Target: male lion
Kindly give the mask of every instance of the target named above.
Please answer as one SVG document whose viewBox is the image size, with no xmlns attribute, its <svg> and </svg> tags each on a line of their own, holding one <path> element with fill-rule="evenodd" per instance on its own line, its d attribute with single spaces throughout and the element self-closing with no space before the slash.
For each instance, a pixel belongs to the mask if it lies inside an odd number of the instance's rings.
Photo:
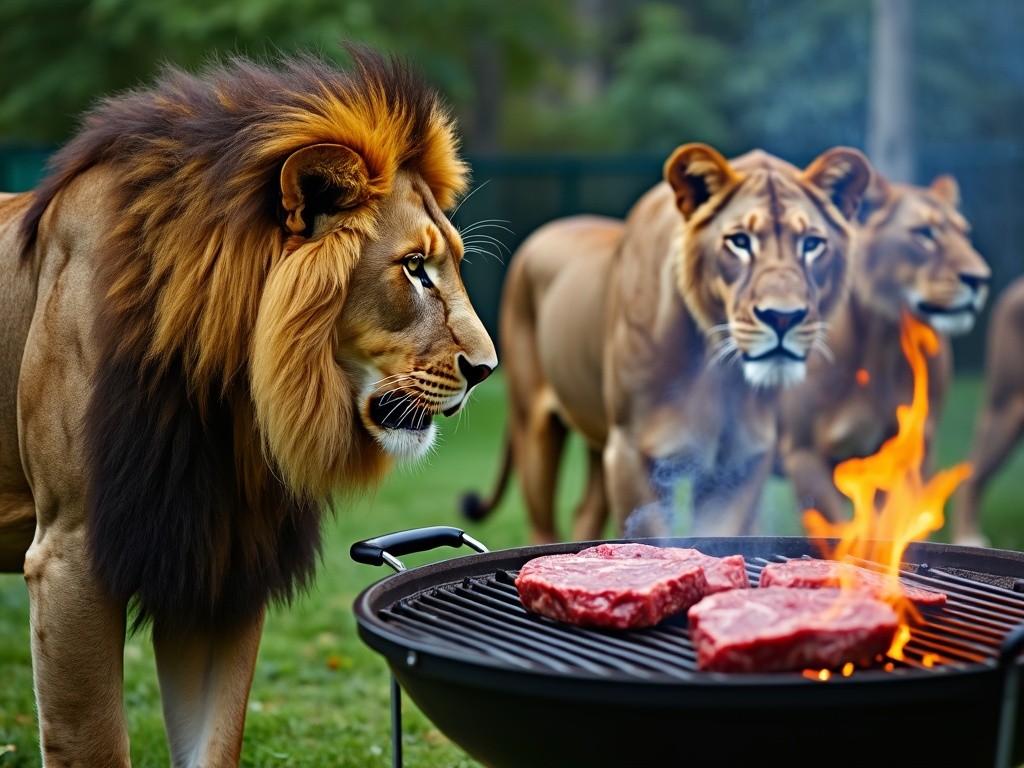
<svg viewBox="0 0 1024 768">
<path fill-rule="evenodd" d="M 991 269 L 970 244 L 968 223 L 958 211 L 959 187 L 950 175 L 938 176 L 929 188 L 892 184 L 876 172 L 862 208 L 856 248 L 851 256 L 851 290 L 849 298 L 833 319 L 827 341 L 832 355 L 811 357 L 806 382 L 783 395 L 781 411 L 782 435 L 780 442 L 782 465 L 800 505 L 816 508 L 833 522 L 847 517 L 848 500 L 833 486 L 833 469 L 842 460 L 874 454 L 898 429 L 896 407 L 912 400 L 913 376 L 899 344 L 900 313 L 907 311 L 939 332 L 940 352 L 928 359 L 929 413 L 925 437 L 927 462 L 952 372 L 952 358 L 949 336 L 969 332 L 985 302 Z"/>
<path fill-rule="evenodd" d="M 7 570 L 23 570 L 30 594 L 32 651 L 43 757 L 47 765 L 127 766 L 129 753 L 122 708 L 122 651 L 128 607 L 135 609 L 135 627 L 151 622 L 170 751 L 175 765 L 231 766 L 239 761 L 246 705 L 267 603 L 291 598 L 313 580 L 323 517 L 335 490 L 375 483 L 393 459 L 420 456 L 434 440 L 433 414 L 458 412 L 473 386 L 496 366 L 495 349 L 471 306 L 458 273 L 463 244 L 443 213 L 467 184 L 451 118 L 430 89 L 404 64 L 353 46 L 354 67 L 348 75 L 306 55 L 267 67 L 240 59 L 209 68 L 200 78 L 169 68 L 153 87 L 106 100 L 89 114 L 77 136 L 55 156 L 51 174 L 36 191 L 0 202 L 0 289 L 5 315 L 0 361 L 0 561 Z"/>
<path fill-rule="evenodd" d="M 975 432 L 969 458 L 974 471 L 961 485 L 955 498 L 953 521 L 953 542 L 967 545 L 988 545 L 988 540 L 982 532 L 980 503 L 986 488 L 1024 434 L 1024 358 L 1021 353 L 1024 348 L 1024 277 L 1019 277 L 1004 289 L 992 309 L 987 330 L 985 361 L 985 395 L 975 425 Z"/>
<path fill-rule="evenodd" d="M 808 352 L 824 335 L 824 320 L 843 296 L 852 217 L 872 170 L 857 150 L 835 147 L 802 170 L 758 150 L 729 162 L 708 145 L 680 146 L 664 165 L 665 181 L 643 195 L 624 222 L 581 216 L 549 223 L 528 238 L 513 257 L 504 290 L 499 328 L 510 393 L 511 462 L 518 468 L 536 542 L 558 540 L 552 500 L 566 428 L 578 430 L 590 452 L 587 491 L 577 513 L 574 538 L 600 538 L 610 504 L 618 530 L 628 535 L 668 534 L 674 482 L 684 473 L 692 477 L 693 534 L 740 534 L 753 530 L 756 507 L 775 449 L 778 391 L 802 379 Z M 500 495 L 502 484 L 489 504 L 470 498 L 464 509 L 472 516 L 486 514 Z M 636 509 L 649 513 L 638 515 L 626 530 L 627 517 Z"/>
</svg>

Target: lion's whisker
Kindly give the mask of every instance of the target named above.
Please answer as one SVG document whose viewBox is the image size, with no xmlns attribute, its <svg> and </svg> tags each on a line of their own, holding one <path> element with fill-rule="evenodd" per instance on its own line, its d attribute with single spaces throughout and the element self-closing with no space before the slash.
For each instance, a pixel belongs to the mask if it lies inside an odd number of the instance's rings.
<svg viewBox="0 0 1024 768">
<path fill-rule="evenodd" d="M 498 238 L 480 233 L 476 233 L 470 237 L 463 237 L 463 243 L 478 244 L 482 241 L 485 242 L 490 242 L 511 253 L 511 249 L 503 242 Z"/>
<path fill-rule="evenodd" d="M 466 201 L 467 201 L 477 192 L 489 183 L 490 179 L 487 179 L 466 195 L 459 203 L 448 218 L 453 219 L 455 215 Z"/>
</svg>

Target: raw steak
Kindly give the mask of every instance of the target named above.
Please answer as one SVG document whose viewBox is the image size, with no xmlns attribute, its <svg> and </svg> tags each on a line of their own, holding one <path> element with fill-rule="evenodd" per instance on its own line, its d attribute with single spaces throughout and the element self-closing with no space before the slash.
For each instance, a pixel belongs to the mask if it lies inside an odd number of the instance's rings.
<svg viewBox="0 0 1024 768">
<path fill-rule="evenodd" d="M 553 619 L 577 624 L 623 629 L 653 626 L 668 616 L 684 611 L 703 597 L 709 588 L 704 572 L 699 563 L 669 559 L 604 557 L 576 554 L 538 556 L 523 566 L 515 582 L 520 598 L 527 609 Z"/>
<path fill-rule="evenodd" d="M 775 586 L 748 590 L 732 590 L 707 596 L 688 611 L 691 638 L 697 651 L 698 669 L 725 672 L 761 672 L 839 667 L 847 662 L 866 663 L 889 648 L 897 627 L 897 616 L 889 604 L 860 593 L 844 592 L 835 588 L 806 589 Z"/>
<path fill-rule="evenodd" d="M 708 594 L 736 588 L 750 588 L 750 583 L 743 556 L 738 554 L 722 557 L 709 556 L 695 549 L 671 547 L 660 547 L 637 543 L 606 543 L 582 550 L 577 554 L 587 557 L 616 558 L 638 558 L 671 559 L 683 562 L 697 563 L 703 568 L 708 585 Z"/>
<path fill-rule="evenodd" d="M 870 570 L 832 560 L 804 559 L 794 559 L 783 563 L 770 563 L 763 568 L 760 578 L 760 587 L 779 586 L 813 588 L 841 586 L 840 575 L 840 567 L 849 568 L 853 575 L 855 587 L 877 597 L 881 597 L 885 592 L 888 585 L 886 576 Z M 932 591 L 901 583 L 902 593 L 916 605 L 944 605 L 947 600 L 946 593 Z"/>
</svg>

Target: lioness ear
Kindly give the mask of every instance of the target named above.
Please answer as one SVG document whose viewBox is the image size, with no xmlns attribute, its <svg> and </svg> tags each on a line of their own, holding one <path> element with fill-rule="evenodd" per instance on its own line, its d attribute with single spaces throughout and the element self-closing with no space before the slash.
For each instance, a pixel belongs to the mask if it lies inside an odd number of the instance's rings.
<svg viewBox="0 0 1024 768">
<path fill-rule="evenodd" d="M 867 187 L 863 194 L 857 216 L 858 221 L 863 225 L 872 214 L 886 205 L 893 193 L 892 184 L 876 169 L 872 169 L 871 177 Z"/>
<path fill-rule="evenodd" d="M 291 234 L 311 233 L 317 215 L 327 212 L 335 212 L 356 206 L 365 198 L 368 186 L 368 172 L 364 159 L 350 148 L 336 144 L 319 144 L 306 147 L 291 154 L 282 167 L 280 179 L 282 207 L 285 213 L 285 226 Z"/>
<path fill-rule="evenodd" d="M 872 168 L 866 157 L 856 149 L 844 147 L 835 147 L 818 156 L 805 170 L 803 174 L 806 180 L 823 190 L 847 219 L 852 219 L 857 212 L 864 194 L 872 177 Z"/>
<path fill-rule="evenodd" d="M 738 181 L 739 177 L 719 152 L 705 144 L 696 143 L 683 145 L 676 149 L 666 162 L 663 171 L 665 180 L 670 184 L 675 193 L 677 206 L 684 217 L 688 219 L 698 208 L 723 189 Z"/>
<path fill-rule="evenodd" d="M 930 190 L 939 198 L 954 208 L 958 208 L 960 203 L 960 193 L 959 186 L 956 180 L 952 175 L 944 174 L 935 178 L 930 185 Z"/>
</svg>

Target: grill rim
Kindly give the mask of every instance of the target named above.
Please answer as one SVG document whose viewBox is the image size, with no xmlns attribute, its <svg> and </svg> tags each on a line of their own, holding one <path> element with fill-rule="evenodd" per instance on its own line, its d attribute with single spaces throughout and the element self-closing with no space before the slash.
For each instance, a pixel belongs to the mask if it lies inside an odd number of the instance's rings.
<svg viewBox="0 0 1024 768">
<path fill-rule="evenodd" d="M 362 590 L 354 605 L 358 634 L 367 645 L 384 655 L 390 666 L 441 680 L 454 679 L 464 684 L 502 690 L 513 690 L 536 695 L 557 680 L 559 698 L 590 698 L 607 686 L 607 694 L 618 702 L 627 689 L 643 699 L 691 689 L 708 705 L 709 692 L 723 690 L 734 705 L 736 695 L 756 695 L 762 691 L 796 691 L 796 697 L 821 696 L 824 702 L 838 696 L 837 706 L 854 692 L 883 686 L 890 695 L 903 690 L 913 700 L 930 695 L 933 686 L 944 695 L 961 686 L 965 692 L 1002 685 L 1003 676 L 997 659 L 927 669 L 859 670 L 849 677 L 834 676 L 824 684 L 795 672 L 769 673 L 728 673 L 696 672 L 685 678 L 640 679 L 628 673 L 573 671 L 567 674 L 548 669 L 522 669 L 489 657 L 474 656 L 467 658 L 439 643 L 418 640 L 395 630 L 378 613 L 411 597 L 462 582 L 466 578 L 488 578 L 499 570 L 516 571 L 532 557 L 573 552 L 608 541 L 691 547 L 711 555 L 742 554 L 748 562 L 759 558 L 817 556 L 814 543 L 807 537 L 689 537 L 601 540 L 516 547 L 479 554 L 466 554 L 389 575 Z M 912 543 L 902 559 L 905 564 L 970 571 L 1005 578 L 1024 578 L 1024 553 L 928 542 Z M 408 664 L 410 651 L 415 653 L 415 664 Z M 1024 662 L 1016 660 L 1018 669 Z"/>
</svg>

